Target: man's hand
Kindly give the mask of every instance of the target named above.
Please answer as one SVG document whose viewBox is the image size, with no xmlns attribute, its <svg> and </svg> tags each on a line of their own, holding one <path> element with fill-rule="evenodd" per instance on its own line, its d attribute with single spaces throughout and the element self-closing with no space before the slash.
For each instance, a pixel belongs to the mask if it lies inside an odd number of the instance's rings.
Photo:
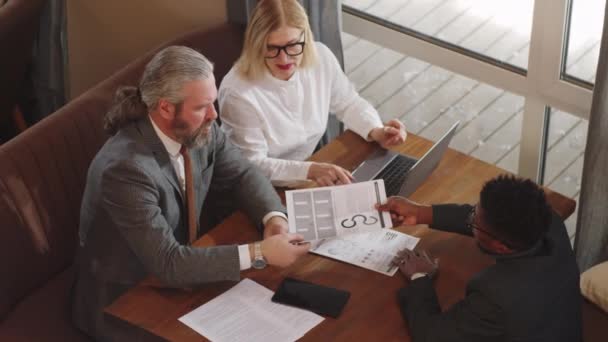
<svg viewBox="0 0 608 342">
<path fill-rule="evenodd" d="M 283 217 L 279 216 L 272 216 L 266 223 L 264 229 L 263 238 L 266 239 L 271 236 L 283 233 L 288 233 L 288 222 Z"/>
<path fill-rule="evenodd" d="M 404 125 L 398 119 L 393 119 L 389 121 L 382 127 L 375 128 L 371 130 L 369 134 L 369 138 L 374 141 L 381 145 L 384 149 L 397 145 L 402 144 L 405 140 L 407 136 L 406 130 Z"/>
<path fill-rule="evenodd" d="M 388 198 L 386 203 L 382 204 L 376 204 L 376 209 L 382 211 L 389 211 L 394 226 L 423 224 L 432 224 L 432 208 L 429 206 L 425 206 L 409 200 L 403 197 L 393 196 Z"/>
<path fill-rule="evenodd" d="M 398 253 L 398 255 L 393 261 L 394 264 L 398 266 L 400 270 L 408 280 L 416 273 L 423 273 L 428 275 L 432 278 L 438 270 L 438 259 L 433 259 L 424 251 L 420 252 L 404 249 Z"/>
<path fill-rule="evenodd" d="M 350 184 L 354 178 L 352 176 L 350 172 L 336 165 L 331 164 L 327 163 L 319 163 L 315 162 L 309 167 L 307 178 L 316 182 L 320 186 L 328 186 L 344 184 Z"/>
<path fill-rule="evenodd" d="M 265 257 L 268 264 L 280 267 L 287 267 L 293 263 L 300 257 L 307 253 L 310 247 L 310 243 L 298 244 L 304 239 L 300 234 L 281 233 L 269 237 L 261 242 L 261 251 L 263 256 Z"/>
</svg>

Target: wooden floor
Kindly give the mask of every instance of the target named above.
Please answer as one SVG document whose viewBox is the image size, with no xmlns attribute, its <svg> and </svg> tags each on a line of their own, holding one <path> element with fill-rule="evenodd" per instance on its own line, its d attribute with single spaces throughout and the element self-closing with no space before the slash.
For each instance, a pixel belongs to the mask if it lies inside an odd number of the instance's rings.
<svg viewBox="0 0 608 342">
<path fill-rule="evenodd" d="M 458 150 L 516 173 L 518 168 L 524 98 L 462 76 L 345 33 L 343 33 L 346 72 L 362 96 L 376 107 L 384 120 L 400 118 L 409 131 L 435 141 L 454 122 L 460 119 L 461 125 L 450 146 Z M 400 24 L 443 39 L 521 67 L 526 68 L 530 37 L 519 29 L 498 24 L 493 15 L 480 15 L 474 6 L 478 0 L 344 0 L 345 4 Z M 578 200 L 588 121 L 560 111 L 555 111 L 551 114 L 546 166 L 545 183 L 552 189 Z M 593 81 L 599 52 L 599 41 L 587 41 L 570 45 L 575 48 L 569 55 L 567 70 L 585 80 Z M 567 222 L 569 234 L 573 236 L 576 223 L 576 211 Z"/>
</svg>

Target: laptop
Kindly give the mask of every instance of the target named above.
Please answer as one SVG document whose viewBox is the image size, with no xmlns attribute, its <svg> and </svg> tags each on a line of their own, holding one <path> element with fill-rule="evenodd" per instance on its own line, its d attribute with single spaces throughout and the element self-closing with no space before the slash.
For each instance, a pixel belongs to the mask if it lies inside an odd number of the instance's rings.
<svg viewBox="0 0 608 342">
<path fill-rule="evenodd" d="M 412 194 L 428 177 L 438 165 L 458 127 L 460 121 L 457 121 L 425 154 L 422 158 L 418 159 L 392 151 L 382 149 L 374 153 L 358 166 L 352 174 L 356 182 L 359 182 L 380 179 L 384 180 L 387 197 L 397 195 L 406 197 Z"/>
</svg>

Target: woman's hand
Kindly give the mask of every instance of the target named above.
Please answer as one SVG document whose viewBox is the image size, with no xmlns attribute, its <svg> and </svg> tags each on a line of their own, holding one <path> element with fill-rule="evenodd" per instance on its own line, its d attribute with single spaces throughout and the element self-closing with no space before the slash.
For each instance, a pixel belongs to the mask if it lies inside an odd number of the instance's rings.
<svg viewBox="0 0 608 342">
<path fill-rule="evenodd" d="M 393 119 L 389 121 L 382 127 L 375 128 L 370 131 L 369 136 L 371 139 L 381 145 L 384 149 L 401 144 L 405 141 L 407 134 L 404 125 L 398 119 Z"/>
<path fill-rule="evenodd" d="M 320 186 L 328 186 L 346 184 L 350 184 L 354 179 L 350 172 L 336 165 L 331 164 L 327 163 L 318 163 L 314 162 L 310 167 L 308 173 L 307 178 L 316 182 Z"/>
</svg>

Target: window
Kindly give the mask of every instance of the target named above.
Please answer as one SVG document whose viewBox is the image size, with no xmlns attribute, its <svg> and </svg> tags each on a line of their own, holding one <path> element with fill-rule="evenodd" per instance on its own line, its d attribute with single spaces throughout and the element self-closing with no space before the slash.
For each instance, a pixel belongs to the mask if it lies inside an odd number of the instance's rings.
<svg viewBox="0 0 608 342">
<path fill-rule="evenodd" d="M 547 127 L 545 107 L 568 113 L 580 119 L 588 119 L 592 95 L 590 82 L 594 78 L 603 14 L 604 0 L 514 0 L 510 1 L 470 0 L 343 0 L 343 18 L 346 71 L 364 96 L 377 107 L 384 118 L 398 117 L 403 119 L 411 131 L 432 137 L 447 116 L 465 116 L 468 123 L 454 142 L 461 141 L 462 151 L 491 162 L 523 176 L 543 181 L 544 133 Z M 474 103 L 477 93 L 483 93 L 492 101 L 480 113 L 467 107 L 467 98 Z M 500 138 L 502 129 L 520 134 L 518 138 Z M 505 151 L 505 155 L 496 152 L 496 145 Z M 594 12 L 588 24 L 583 19 Z M 479 121 L 486 116 L 493 117 L 487 122 Z"/>
<path fill-rule="evenodd" d="M 517 171 L 524 101 L 523 97 L 449 71 L 414 58 L 379 46 L 364 39 L 344 33 L 345 69 L 361 95 L 374 105 L 385 121 L 394 118 L 400 119 L 409 131 L 433 141 L 437 141 L 455 121 L 460 121 L 459 130 L 449 146 L 462 152 L 513 172 Z"/>
<path fill-rule="evenodd" d="M 570 13 L 569 28 L 569 33 L 567 41 L 567 57 L 565 63 L 565 71 L 567 76 L 575 78 L 579 81 L 586 82 L 590 84 L 594 83 L 597 66 L 601 38 L 605 12 L 606 0 L 572 0 Z"/>
<path fill-rule="evenodd" d="M 574 115 L 558 110 L 551 110 L 548 136 L 547 143 L 547 152 L 545 156 L 545 161 L 544 184 L 553 190 L 578 201 L 580 193 L 582 172 L 583 167 L 585 147 L 587 138 L 588 120 L 582 119 Z M 577 216 L 576 212 L 565 222 L 571 239 L 574 237 Z"/>
<path fill-rule="evenodd" d="M 527 68 L 527 60 L 532 20 L 533 0 L 490 1 L 486 0 L 381 0 L 377 1 L 361 0 L 347 0 L 343 3 L 360 14 L 381 24 L 393 26 L 434 42 L 492 62 L 498 65 L 507 64 L 523 69 Z"/>
<path fill-rule="evenodd" d="M 433 140 L 453 121 L 460 120 L 464 123 L 450 146 L 522 176 L 534 179 L 565 195 L 577 198 L 586 140 L 586 133 L 599 52 L 606 0 L 343 0 L 343 21 L 346 70 L 362 95 L 374 104 L 384 118 L 400 117 L 410 131 Z M 572 235 L 576 213 L 566 222 Z"/>
</svg>

